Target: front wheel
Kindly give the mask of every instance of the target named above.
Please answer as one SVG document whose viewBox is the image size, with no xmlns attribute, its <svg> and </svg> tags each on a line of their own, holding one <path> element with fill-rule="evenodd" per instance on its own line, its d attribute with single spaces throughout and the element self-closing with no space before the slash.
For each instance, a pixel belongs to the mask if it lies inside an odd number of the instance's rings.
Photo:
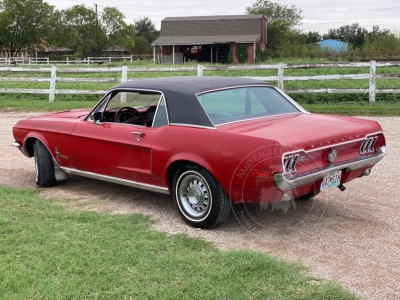
<svg viewBox="0 0 400 300">
<path fill-rule="evenodd" d="M 36 172 L 36 185 L 43 187 L 47 187 L 54 186 L 56 183 L 54 165 L 52 156 L 49 151 L 44 144 L 40 140 L 36 140 L 34 147 L 35 170 Z"/>
<path fill-rule="evenodd" d="M 200 166 L 193 165 L 189 165 L 180 168 L 175 175 L 173 181 L 173 199 L 180 215 L 185 222 L 193 227 L 207 229 L 219 226 L 227 221 L 231 208 L 231 204 L 230 200 L 217 181 L 209 172 Z"/>
</svg>

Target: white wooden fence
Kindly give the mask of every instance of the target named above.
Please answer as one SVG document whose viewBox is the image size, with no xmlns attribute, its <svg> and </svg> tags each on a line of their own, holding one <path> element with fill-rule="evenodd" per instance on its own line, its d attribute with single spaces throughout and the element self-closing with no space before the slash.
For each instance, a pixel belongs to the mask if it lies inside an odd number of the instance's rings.
<svg viewBox="0 0 400 300">
<path fill-rule="evenodd" d="M 60 61 L 51 61 L 52 64 L 64 64 L 64 63 L 68 65 L 72 63 L 73 64 L 88 64 L 88 65 L 92 64 L 96 64 L 111 63 L 112 59 L 111 57 L 88 57 L 83 60 L 79 59 L 74 60 L 70 60 L 67 56 L 66 60 Z M 29 65 L 34 64 L 45 64 L 49 65 L 50 61 L 49 57 L 39 57 L 37 58 L 33 57 L 29 57 L 28 62 Z M 133 59 L 130 57 L 128 57 L 128 59 Z"/>
<path fill-rule="evenodd" d="M 19 63 L 24 63 L 24 58 L 22 57 L 0 57 L 0 64 L 8 65 L 12 63 L 12 62 Z"/>
<path fill-rule="evenodd" d="M 246 77 L 266 81 L 277 81 L 280 89 L 284 90 L 284 81 L 309 80 L 350 80 L 369 79 L 369 89 L 331 89 L 327 88 L 315 89 L 286 89 L 285 92 L 292 93 L 369 93 L 369 103 L 375 103 L 375 97 L 377 93 L 400 93 L 400 88 L 386 89 L 376 89 L 376 79 L 382 78 L 389 79 L 399 79 L 400 75 L 396 74 L 376 74 L 376 67 L 400 67 L 400 62 L 392 62 L 378 63 L 374 60 L 369 63 L 351 63 L 343 64 L 339 63 L 331 64 L 298 64 L 288 65 L 281 63 L 277 65 L 259 65 L 237 66 L 216 66 L 206 67 L 202 65 L 195 67 L 171 68 L 128 68 L 126 65 L 121 68 L 57 68 L 55 65 L 50 68 L 40 68 L 0 67 L 0 72 L 8 71 L 13 72 L 38 72 L 51 73 L 50 78 L 20 77 L 0 77 L 0 81 L 17 82 L 50 82 L 50 89 L 16 89 L 0 88 L 0 93 L 26 93 L 49 94 L 49 101 L 53 102 L 56 94 L 104 94 L 108 91 L 98 90 L 78 90 L 56 89 L 56 83 L 60 82 L 79 83 L 119 83 L 126 82 L 128 78 L 128 72 L 165 72 L 169 75 L 170 72 L 197 72 L 197 76 L 203 76 L 203 72 L 212 71 L 261 70 L 278 70 L 278 76 L 254 77 Z M 284 76 L 284 69 L 334 68 L 348 68 L 351 67 L 370 67 L 369 74 L 316 75 L 312 76 Z M 103 72 L 121 72 L 121 78 L 98 79 L 88 78 L 75 78 L 57 77 L 57 72 L 61 72 L 65 73 L 72 72 L 98 73 Z"/>
<path fill-rule="evenodd" d="M 131 64 L 133 61 L 133 55 L 122 57 L 121 56 L 115 57 L 89 57 L 82 59 L 78 59 L 70 60 L 68 57 L 64 60 L 53 61 L 48 57 L 28 57 L 26 61 L 28 65 L 45 64 L 49 65 L 52 64 L 67 64 L 65 65 L 74 64 L 86 64 L 88 65 L 93 64 L 97 64 L 110 63 L 113 61 L 129 61 Z M 0 57 L 0 64 L 9 65 L 13 62 L 20 64 L 25 64 L 25 59 L 22 57 Z"/>
</svg>

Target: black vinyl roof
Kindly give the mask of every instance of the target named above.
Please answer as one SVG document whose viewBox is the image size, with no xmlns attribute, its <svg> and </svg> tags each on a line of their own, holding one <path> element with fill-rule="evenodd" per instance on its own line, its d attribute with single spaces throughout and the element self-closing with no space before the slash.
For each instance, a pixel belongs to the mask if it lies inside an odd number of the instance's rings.
<svg viewBox="0 0 400 300">
<path fill-rule="evenodd" d="M 233 77 L 205 76 L 178 76 L 176 77 L 169 77 L 145 79 L 134 80 L 123 83 L 117 86 L 119 88 L 150 89 L 160 91 L 164 93 L 170 91 L 174 91 L 183 93 L 187 93 L 187 95 L 193 95 L 202 91 L 244 85 L 250 85 L 254 84 L 258 85 L 262 84 L 271 85 L 266 82 L 249 78 Z"/>
<path fill-rule="evenodd" d="M 233 77 L 199 76 L 189 76 L 187 77 L 173 77 L 145 79 L 130 81 L 121 84 L 115 87 L 115 89 L 133 89 L 147 91 L 154 91 L 163 93 L 165 97 L 170 123 L 194 125 L 199 126 L 213 127 L 214 126 L 205 112 L 198 100 L 196 94 L 210 90 L 241 86 L 246 85 L 261 85 L 272 86 L 262 81 L 247 78 Z"/>
</svg>

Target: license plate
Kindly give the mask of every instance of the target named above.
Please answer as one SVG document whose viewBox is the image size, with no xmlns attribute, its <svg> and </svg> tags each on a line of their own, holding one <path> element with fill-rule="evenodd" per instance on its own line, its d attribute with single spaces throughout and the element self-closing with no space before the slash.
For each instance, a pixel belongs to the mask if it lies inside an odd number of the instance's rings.
<svg viewBox="0 0 400 300">
<path fill-rule="evenodd" d="M 342 171 L 336 171 L 330 173 L 325 176 L 322 182 L 320 189 L 322 191 L 332 187 L 336 187 L 340 185 Z"/>
</svg>

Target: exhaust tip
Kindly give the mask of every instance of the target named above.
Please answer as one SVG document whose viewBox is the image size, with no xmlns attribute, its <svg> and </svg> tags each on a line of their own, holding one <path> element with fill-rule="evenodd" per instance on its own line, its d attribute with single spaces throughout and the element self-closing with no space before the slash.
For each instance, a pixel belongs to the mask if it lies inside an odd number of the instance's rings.
<svg viewBox="0 0 400 300">
<path fill-rule="evenodd" d="M 281 201 L 288 201 L 292 199 L 293 199 L 293 195 L 292 195 L 291 191 L 286 192 L 283 196 L 282 195 Z"/>
<path fill-rule="evenodd" d="M 362 174 L 363 176 L 367 176 L 371 174 L 371 170 L 372 172 L 371 168 L 367 168 Z"/>
</svg>

